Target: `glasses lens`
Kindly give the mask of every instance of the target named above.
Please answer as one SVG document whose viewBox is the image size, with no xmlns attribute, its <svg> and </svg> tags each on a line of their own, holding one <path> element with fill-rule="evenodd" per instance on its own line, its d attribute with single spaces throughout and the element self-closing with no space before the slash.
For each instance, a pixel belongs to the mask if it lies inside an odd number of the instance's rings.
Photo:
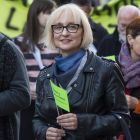
<svg viewBox="0 0 140 140">
<path fill-rule="evenodd" d="M 119 26 L 123 27 L 121 28 L 126 28 L 127 25 L 125 24 L 119 24 Z"/>
<path fill-rule="evenodd" d="M 125 24 L 121 24 L 122 27 L 125 28 L 126 28 L 126 25 Z"/>
<path fill-rule="evenodd" d="M 63 28 L 63 26 L 61 25 L 55 25 L 53 26 L 53 30 L 55 33 L 59 33 L 62 32 Z"/>
<path fill-rule="evenodd" d="M 78 28 L 78 25 L 71 24 L 67 26 L 67 30 L 72 33 L 77 32 Z"/>
</svg>

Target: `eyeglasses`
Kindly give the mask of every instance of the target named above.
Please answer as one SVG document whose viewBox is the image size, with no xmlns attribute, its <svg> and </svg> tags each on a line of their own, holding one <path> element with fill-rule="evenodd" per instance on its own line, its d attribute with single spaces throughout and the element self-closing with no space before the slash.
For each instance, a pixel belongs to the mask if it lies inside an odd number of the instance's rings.
<svg viewBox="0 0 140 140">
<path fill-rule="evenodd" d="M 125 24 L 119 24 L 117 25 L 123 27 L 121 28 L 126 28 L 127 25 Z"/>
<path fill-rule="evenodd" d="M 71 33 L 76 33 L 78 31 L 79 27 L 82 27 L 82 25 L 76 24 L 70 24 L 66 26 L 58 25 L 51 25 L 51 27 L 54 33 L 59 34 L 63 32 L 63 31 L 65 27 L 67 31 Z"/>
</svg>

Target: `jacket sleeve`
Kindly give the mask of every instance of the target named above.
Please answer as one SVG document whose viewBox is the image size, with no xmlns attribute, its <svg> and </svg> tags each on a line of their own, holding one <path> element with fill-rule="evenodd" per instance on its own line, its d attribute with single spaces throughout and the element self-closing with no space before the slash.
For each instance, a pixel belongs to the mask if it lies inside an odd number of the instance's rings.
<svg viewBox="0 0 140 140">
<path fill-rule="evenodd" d="M 46 140 L 46 134 L 47 130 L 49 127 L 49 126 L 46 120 L 45 121 L 45 117 L 44 119 L 41 112 L 41 105 L 43 98 L 43 92 L 42 83 L 40 79 L 40 74 L 37 79 L 36 89 L 37 97 L 36 101 L 35 102 L 35 113 L 33 119 L 33 132 L 36 139 L 41 140 Z"/>
<path fill-rule="evenodd" d="M 10 83 L 10 88 L 0 93 L 0 116 L 4 116 L 15 113 L 16 112 L 29 106 L 30 104 L 30 95 L 29 82 L 27 74 L 27 72 L 23 55 L 22 54 L 16 46 L 11 41 L 7 41 L 6 44 L 9 48 L 12 48 L 13 52 L 16 54 L 17 58 L 17 63 L 15 65 L 16 68 L 15 69 L 14 74 Z M 10 51 L 7 53 L 5 53 L 6 57 L 9 57 L 10 55 Z M 10 73 L 10 69 L 9 69 L 5 71 L 8 73 Z M 8 61 L 8 59 L 5 60 Z"/>
<path fill-rule="evenodd" d="M 83 138 L 92 138 L 109 137 L 117 135 L 122 131 L 120 123 L 118 119 L 113 115 L 111 114 L 116 114 L 114 113 L 121 115 L 124 119 L 127 125 L 131 124 L 130 123 L 130 119 L 129 112 L 125 96 L 124 89 L 123 80 L 122 75 L 119 69 L 117 64 L 116 63 L 112 65 L 111 65 L 105 74 L 104 89 L 104 98 L 106 111 L 107 113 L 103 115 L 95 114 L 89 113 L 91 114 L 77 114 L 78 121 L 77 136 L 77 140 L 80 140 L 81 136 Z"/>
<path fill-rule="evenodd" d="M 36 107 L 35 112 L 35 114 L 33 118 L 33 132 L 36 139 L 41 140 L 46 140 L 46 133 L 48 128 L 49 128 L 48 124 L 47 124 L 45 119 L 42 118 L 44 117 L 42 117 L 37 113 L 39 113 L 37 108 L 39 107 Z"/>
</svg>

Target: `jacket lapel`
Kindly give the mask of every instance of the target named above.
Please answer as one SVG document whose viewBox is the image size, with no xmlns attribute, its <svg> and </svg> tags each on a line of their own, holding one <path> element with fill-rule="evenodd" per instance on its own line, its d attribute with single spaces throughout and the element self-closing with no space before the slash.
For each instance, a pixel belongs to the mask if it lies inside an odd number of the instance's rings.
<svg viewBox="0 0 140 140">
<path fill-rule="evenodd" d="M 77 79 L 76 81 L 71 84 L 72 89 L 70 93 L 68 94 L 69 104 L 71 105 L 79 101 L 83 96 L 85 88 L 86 82 L 85 84 L 86 79 L 85 79 L 86 77 L 85 76 L 88 72 L 88 74 L 90 73 L 94 73 L 94 65 L 93 61 L 92 63 L 89 62 L 91 62 L 90 60 L 92 59 L 93 55 L 92 56 L 90 51 L 88 51 L 88 58 L 86 63 L 83 69 L 80 73 L 80 74 Z"/>
</svg>

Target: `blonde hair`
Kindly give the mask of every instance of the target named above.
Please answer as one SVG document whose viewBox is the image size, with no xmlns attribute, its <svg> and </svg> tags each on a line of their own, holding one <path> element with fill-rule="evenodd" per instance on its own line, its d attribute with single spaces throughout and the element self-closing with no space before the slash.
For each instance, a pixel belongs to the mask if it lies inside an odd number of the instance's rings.
<svg viewBox="0 0 140 140">
<path fill-rule="evenodd" d="M 77 5 L 73 4 L 66 4 L 58 8 L 54 11 L 52 13 L 49 17 L 47 21 L 45 30 L 43 36 L 43 37 L 45 40 L 45 44 L 48 48 L 52 49 L 56 49 L 57 47 L 54 42 L 54 38 L 53 33 L 51 26 L 52 25 L 56 24 L 55 23 L 63 13 L 67 14 L 67 20 L 68 20 L 73 18 L 75 23 L 78 24 L 82 25 L 83 27 L 83 31 L 84 31 L 83 35 L 83 39 L 80 47 L 83 48 L 87 48 L 87 46 L 93 42 L 92 30 L 91 29 L 88 19 L 86 15 Z"/>
</svg>

